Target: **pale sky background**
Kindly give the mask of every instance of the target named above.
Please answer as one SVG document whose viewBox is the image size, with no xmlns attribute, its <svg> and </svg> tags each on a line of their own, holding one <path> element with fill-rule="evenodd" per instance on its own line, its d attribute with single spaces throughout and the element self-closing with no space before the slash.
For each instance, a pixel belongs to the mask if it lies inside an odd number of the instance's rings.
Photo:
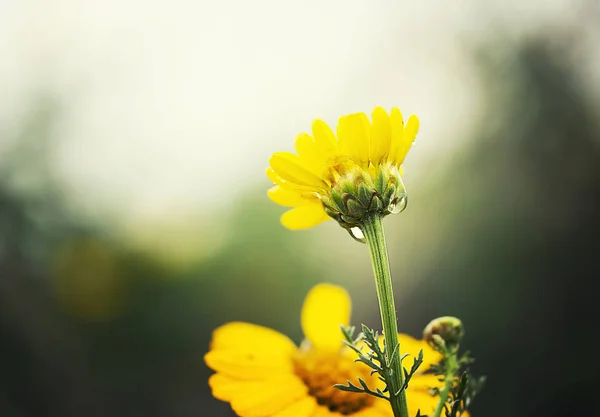
<svg viewBox="0 0 600 417">
<path fill-rule="evenodd" d="M 278 0 L 236 1 L 47 0 L 0 0 L 0 134 L 0 146 L 18 127 L 39 91 L 52 92 L 65 105 L 55 133 L 59 146 L 51 161 L 66 183 L 65 189 L 84 206 L 94 210 L 117 211 L 123 219 L 151 220 L 203 208 L 213 209 L 252 184 L 270 185 L 263 175 L 270 154 L 278 150 L 291 150 L 296 133 L 309 129 L 312 119 L 319 117 L 333 124 L 338 116 L 351 112 L 370 111 L 375 105 L 400 106 L 405 114 L 416 113 L 421 117 L 421 131 L 408 163 L 417 174 L 434 153 L 457 148 L 478 113 L 478 88 L 469 58 L 469 48 L 501 31 L 516 37 L 533 32 L 541 26 L 574 24 L 569 18 L 582 2 L 561 0 L 511 1 L 387 1 L 309 0 L 295 3 Z"/>
</svg>

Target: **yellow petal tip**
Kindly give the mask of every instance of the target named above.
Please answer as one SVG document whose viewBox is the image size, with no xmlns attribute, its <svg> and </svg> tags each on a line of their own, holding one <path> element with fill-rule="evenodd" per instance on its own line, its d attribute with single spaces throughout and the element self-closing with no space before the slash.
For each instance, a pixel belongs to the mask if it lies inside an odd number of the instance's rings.
<svg viewBox="0 0 600 417">
<path fill-rule="evenodd" d="M 351 311 L 351 300 L 349 295 L 345 289 L 339 286 L 326 283 L 316 285 L 310 290 L 305 300 L 301 317 L 302 325 L 306 338 L 310 341 L 312 345 L 318 348 L 332 350 L 338 350 L 342 345 L 342 340 L 343 336 L 340 329 L 341 324 L 345 326 L 349 324 Z"/>
</svg>

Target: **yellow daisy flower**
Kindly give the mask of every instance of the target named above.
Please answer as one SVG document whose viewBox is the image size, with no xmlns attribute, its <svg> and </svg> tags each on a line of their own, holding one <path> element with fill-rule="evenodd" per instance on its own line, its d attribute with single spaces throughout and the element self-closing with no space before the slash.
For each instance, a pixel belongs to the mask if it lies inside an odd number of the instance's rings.
<svg viewBox="0 0 600 417">
<path fill-rule="evenodd" d="M 295 143 L 296 154 L 288 152 L 278 152 L 271 156 L 267 175 L 275 185 L 267 194 L 275 203 L 293 208 L 282 215 L 281 220 L 283 225 L 290 229 L 306 229 L 332 217 L 347 229 L 360 225 L 360 221 L 366 212 L 376 211 L 384 215 L 401 211 L 406 206 L 406 193 L 401 180 L 402 164 L 416 136 L 419 126 L 419 119 L 412 114 L 405 125 L 400 109 L 393 107 L 389 115 L 381 106 L 373 110 L 371 122 L 363 112 L 340 117 L 337 126 L 337 137 L 324 121 L 317 119 L 312 123 L 312 134 L 302 133 L 297 136 Z"/>
<path fill-rule="evenodd" d="M 217 372 L 208 379 L 213 395 L 220 400 L 229 402 L 236 413 L 243 417 L 322 417 L 351 415 L 355 417 L 392 417 L 392 410 L 388 401 L 365 394 L 346 392 L 333 387 L 337 383 L 345 384 L 347 380 L 357 385 L 359 376 L 372 388 L 384 389 L 376 376 L 370 377 L 370 368 L 363 364 L 355 362 L 356 354 L 341 342 L 340 324 L 348 325 L 351 311 L 351 300 L 343 288 L 328 284 L 321 284 L 314 287 L 306 297 L 301 316 L 301 321 L 306 340 L 298 347 L 286 336 L 271 329 L 256 325 L 240 322 L 229 323 L 214 331 L 210 352 L 204 357 L 207 365 Z M 412 378 L 407 392 L 409 413 L 414 416 L 420 408 L 421 414 L 432 413 L 436 406 L 438 398 L 431 395 L 431 387 L 441 387 L 438 378 L 431 374 L 423 374 L 442 357 L 425 342 L 400 333 L 399 338 L 404 353 L 416 356 L 421 348 L 424 353 L 424 361 L 419 370 Z"/>
</svg>

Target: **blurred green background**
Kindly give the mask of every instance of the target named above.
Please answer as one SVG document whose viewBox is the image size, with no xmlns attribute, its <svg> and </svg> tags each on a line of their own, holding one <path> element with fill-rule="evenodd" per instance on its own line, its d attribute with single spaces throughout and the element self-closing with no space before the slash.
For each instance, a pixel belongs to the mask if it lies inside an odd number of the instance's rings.
<svg viewBox="0 0 600 417">
<path fill-rule="evenodd" d="M 323 117 L 331 124 L 341 114 L 397 105 L 421 116 L 421 132 L 404 168 L 410 203 L 405 213 L 385 219 L 401 331 L 418 337 L 429 320 L 443 314 L 462 317 L 467 332 L 464 344 L 475 356 L 474 373 L 488 375 L 488 385 L 473 405 L 474 416 L 600 416 L 598 309 L 600 234 L 600 14 L 597 2 L 469 2 L 418 6 L 392 2 L 351 6 L 345 3 L 283 6 L 276 2 L 149 5 L 140 3 L 0 2 L 3 101 L 0 107 L 0 417 L 83 416 L 232 416 L 229 406 L 210 397 L 204 360 L 213 328 L 236 319 L 272 327 L 301 342 L 299 311 L 309 287 L 323 281 L 344 285 L 354 298 L 353 322 L 379 327 L 375 290 L 366 247 L 355 242 L 333 222 L 305 232 L 287 232 L 277 221 L 283 210 L 266 199 L 269 182 L 263 175 L 270 152 L 292 149 L 294 134 L 309 128 L 312 118 Z"/>
</svg>

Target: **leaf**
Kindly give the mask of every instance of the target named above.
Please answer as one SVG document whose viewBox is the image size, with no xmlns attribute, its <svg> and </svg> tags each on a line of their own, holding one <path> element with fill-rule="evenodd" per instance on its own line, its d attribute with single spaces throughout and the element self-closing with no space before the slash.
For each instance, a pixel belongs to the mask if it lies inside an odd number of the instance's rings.
<svg viewBox="0 0 600 417">
<path fill-rule="evenodd" d="M 354 385 L 349 381 L 347 381 L 347 385 L 341 384 L 335 384 L 334 387 L 343 391 L 359 393 L 365 392 L 362 389 Z"/>
</svg>

